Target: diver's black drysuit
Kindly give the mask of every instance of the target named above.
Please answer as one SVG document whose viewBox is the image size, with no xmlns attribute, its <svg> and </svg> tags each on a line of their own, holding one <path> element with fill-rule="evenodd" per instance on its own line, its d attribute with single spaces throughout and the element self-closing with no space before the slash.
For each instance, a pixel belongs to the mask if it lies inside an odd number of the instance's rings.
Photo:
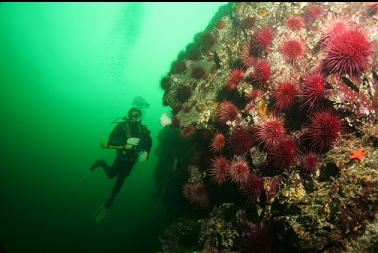
<svg viewBox="0 0 378 253">
<path fill-rule="evenodd" d="M 109 178 L 113 178 L 117 175 L 117 178 L 110 196 L 104 206 L 108 209 L 110 209 L 113 203 L 115 197 L 120 190 L 126 178 L 130 173 L 134 165 L 138 158 L 138 154 L 142 151 L 146 151 L 149 155 L 151 149 L 152 143 L 150 132 L 147 127 L 139 122 L 133 122 L 126 119 L 126 120 L 118 124 L 111 132 L 108 143 L 109 145 L 118 146 L 127 144 L 127 139 L 133 137 L 140 139 L 139 144 L 131 149 L 118 149 L 115 160 L 113 162 L 112 166 L 110 166 L 102 159 L 99 160 L 93 165 L 92 170 L 96 167 L 102 167 Z"/>
</svg>

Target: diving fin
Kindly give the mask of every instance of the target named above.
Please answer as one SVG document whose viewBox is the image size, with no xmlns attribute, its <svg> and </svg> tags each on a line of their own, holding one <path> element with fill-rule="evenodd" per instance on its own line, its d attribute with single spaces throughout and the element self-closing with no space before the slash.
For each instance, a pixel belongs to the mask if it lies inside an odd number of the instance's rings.
<svg viewBox="0 0 378 253">
<path fill-rule="evenodd" d="M 86 170 L 76 179 L 81 180 L 81 178 L 83 178 L 89 171 L 90 170 Z"/>
<path fill-rule="evenodd" d="M 101 206 L 96 212 L 94 216 L 94 219 L 96 223 L 103 224 L 107 219 L 108 218 L 110 209 L 106 208 L 105 206 Z"/>
<path fill-rule="evenodd" d="M 80 180 L 90 171 L 93 171 L 100 166 L 103 166 L 104 162 L 105 163 L 103 159 L 98 159 L 100 160 L 95 161 L 90 168 L 86 170 L 83 172 L 82 173 L 77 179 Z"/>
</svg>

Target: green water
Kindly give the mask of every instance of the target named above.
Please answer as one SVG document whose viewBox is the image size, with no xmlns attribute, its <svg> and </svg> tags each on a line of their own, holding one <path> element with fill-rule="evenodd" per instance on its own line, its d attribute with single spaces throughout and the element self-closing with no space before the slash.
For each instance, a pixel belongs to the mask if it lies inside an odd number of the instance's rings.
<svg viewBox="0 0 378 253">
<path fill-rule="evenodd" d="M 0 126 L 0 244 L 8 252 L 151 252 L 159 245 L 156 238 L 166 217 L 159 201 L 153 198 L 154 188 L 153 172 L 156 161 L 153 151 L 157 144 L 156 138 L 160 129 L 159 118 L 162 113 L 169 111 L 161 103 L 163 93 L 159 86 L 160 78 L 169 70 L 170 64 L 181 50 L 192 40 L 195 33 L 203 30 L 221 3 L 47 3 L 1 3 L 0 8 Z M 142 121 L 152 130 L 153 146 L 150 158 L 146 163 L 137 165 L 125 183 L 113 206 L 109 220 L 103 225 L 94 223 L 92 216 L 98 207 L 103 204 L 110 192 L 114 181 L 107 179 L 103 171 L 97 170 L 88 175 L 81 181 L 76 180 L 77 176 L 95 160 L 102 157 L 110 163 L 114 157 L 114 151 L 101 149 L 98 142 L 107 137 L 113 126 L 109 124 L 113 119 L 126 114 L 134 97 L 139 95 L 144 97 L 151 105 L 145 112 Z"/>
</svg>

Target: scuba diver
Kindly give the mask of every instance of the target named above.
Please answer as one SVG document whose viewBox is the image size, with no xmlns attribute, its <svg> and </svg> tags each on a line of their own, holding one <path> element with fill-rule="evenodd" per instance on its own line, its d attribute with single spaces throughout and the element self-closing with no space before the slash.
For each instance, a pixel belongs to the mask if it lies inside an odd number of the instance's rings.
<svg viewBox="0 0 378 253">
<path fill-rule="evenodd" d="M 129 111 L 127 117 L 123 117 L 123 121 L 118 123 L 111 133 L 108 140 L 101 143 L 102 148 L 115 149 L 117 150 L 116 157 L 111 166 L 106 163 L 104 159 L 99 159 L 90 167 L 89 171 L 94 171 L 96 168 L 101 167 L 110 179 L 117 177 L 111 193 L 104 205 L 95 213 L 95 221 L 98 223 L 103 223 L 107 217 L 108 212 L 112 206 L 114 200 L 121 188 L 126 178 L 130 173 L 133 167 L 137 161 L 142 162 L 148 159 L 152 144 L 152 140 L 150 136 L 150 131 L 146 126 L 142 124 L 140 119 L 142 114 L 140 109 L 133 107 Z M 79 177 L 80 179 L 84 174 Z"/>
</svg>

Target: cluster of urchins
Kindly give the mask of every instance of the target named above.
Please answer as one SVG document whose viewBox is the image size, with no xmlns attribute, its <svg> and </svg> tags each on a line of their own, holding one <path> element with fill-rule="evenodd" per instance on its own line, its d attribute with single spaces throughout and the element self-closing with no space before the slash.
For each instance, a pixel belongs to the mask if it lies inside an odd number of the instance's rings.
<svg viewBox="0 0 378 253">
<path fill-rule="evenodd" d="M 229 181 L 239 184 L 242 193 L 246 195 L 248 200 L 253 201 L 259 200 L 260 195 L 264 192 L 262 175 L 264 171 L 254 166 L 248 157 L 250 149 L 255 146 L 267 154 L 267 165 L 280 174 L 296 165 L 300 168 L 302 173 L 309 174 L 313 173 L 320 163 L 321 155 L 330 150 L 340 136 L 343 129 L 343 123 L 327 98 L 332 89 L 326 79 L 332 76 L 358 76 L 365 71 L 372 52 L 371 43 L 363 29 L 352 22 L 341 18 L 334 18 L 328 22 L 322 32 L 321 38 L 318 44 L 324 55 L 317 70 L 310 73 L 305 73 L 297 80 L 292 79 L 276 84 L 274 88 L 268 87 L 271 71 L 271 66 L 266 56 L 273 50 L 271 46 L 277 35 L 276 29 L 271 26 L 264 26 L 256 31 L 241 53 L 241 60 L 245 65 L 240 68 L 236 68 L 231 71 L 229 80 L 225 85 L 225 89 L 229 92 L 237 92 L 237 87 L 241 82 L 246 80 L 253 85 L 253 91 L 247 95 L 249 102 L 241 110 L 231 100 L 225 100 L 220 103 L 216 118 L 221 124 L 228 125 L 233 121 L 233 126 L 224 131 L 215 131 L 210 144 L 214 156 L 208 174 L 213 182 L 219 185 Z M 294 38 L 286 38 L 278 49 L 283 59 L 289 66 L 297 63 L 308 54 L 304 41 Z M 322 11 L 321 6 L 314 4 L 306 8 L 301 15 L 287 16 L 286 25 L 289 29 L 296 30 L 304 28 L 318 18 Z M 254 104 L 258 98 L 265 94 L 272 99 L 272 104 L 269 109 L 271 112 L 256 123 L 247 126 L 241 114 L 256 109 Z M 194 202 L 206 207 L 206 199 L 205 188 L 201 182 L 189 183 L 184 186 L 185 195 Z M 283 119 L 289 115 L 302 114 L 306 115 L 305 119 L 292 118 L 289 120 L 304 120 L 300 123 L 301 129 L 295 137 L 290 132 Z M 193 126 L 182 129 L 183 136 L 193 133 Z"/>
<path fill-rule="evenodd" d="M 230 77 L 223 90 L 227 93 L 240 93 L 238 87 L 241 82 L 250 83 L 253 88 L 250 94 L 243 94 L 247 102 L 240 107 L 241 102 L 226 98 L 220 102 L 217 113 L 215 126 L 220 126 L 209 139 L 207 146 L 211 155 L 207 173 L 210 180 L 219 187 L 223 184 L 229 182 L 236 184 L 249 203 L 270 200 L 274 197 L 282 180 L 281 175 L 297 167 L 302 175 L 310 175 L 318 169 L 322 158 L 334 145 L 341 136 L 344 126 L 338 111 L 334 110 L 329 97 L 340 84 L 328 82 L 331 78 L 344 76 L 359 77 L 367 68 L 372 52 L 372 44 L 363 28 L 351 21 L 341 17 L 335 17 L 326 21 L 317 46 L 322 54 L 322 59 L 314 67 L 315 71 L 304 73 L 299 77 L 272 84 L 271 77 L 271 66 L 267 56 L 274 50 L 278 51 L 287 65 L 294 67 L 311 53 L 304 40 L 292 37 L 285 37 L 278 49 L 272 49 L 271 45 L 277 36 L 277 28 L 268 25 L 260 28 L 254 32 L 248 44 L 243 47 L 240 59 L 243 65 L 231 70 Z M 272 252 L 272 243 L 260 244 L 261 241 L 271 241 L 270 229 L 266 222 L 252 226 L 242 241 L 241 251 Z M 309 28 L 317 19 L 321 18 L 323 10 L 320 4 L 309 4 L 301 14 L 288 16 L 285 22 L 286 28 L 296 31 Z M 204 182 L 200 180 L 195 182 L 188 182 L 183 187 L 184 196 L 192 202 L 202 207 L 209 207 L 209 196 Z M 257 102 L 267 98 L 271 101 L 267 103 L 268 113 L 259 115 L 257 121 L 252 123 L 246 120 L 246 115 L 251 115 L 252 110 L 258 110 Z M 178 87 L 177 92 L 178 100 L 183 104 L 191 95 L 190 88 Z M 251 152 L 252 148 L 266 155 L 266 161 L 261 165 L 254 164 Z M 254 18 L 248 17 L 241 22 L 241 29 L 253 29 Z M 211 33 L 206 33 L 203 40 L 207 51 L 215 42 Z M 189 136 L 196 132 L 195 127 L 191 125 L 181 129 L 182 136 Z M 206 75 L 198 69 L 193 69 L 191 77 L 199 79 Z M 193 60 L 201 56 L 198 50 L 187 50 Z M 289 127 L 289 119 L 298 121 L 295 127 Z M 185 108 L 179 106 L 175 109 L 174 114 Z M 174 117 L 174 125 L 180 126 L 179 120 Z M 217 27 L 223 29 L 223 23 Z"/>
</svg>

